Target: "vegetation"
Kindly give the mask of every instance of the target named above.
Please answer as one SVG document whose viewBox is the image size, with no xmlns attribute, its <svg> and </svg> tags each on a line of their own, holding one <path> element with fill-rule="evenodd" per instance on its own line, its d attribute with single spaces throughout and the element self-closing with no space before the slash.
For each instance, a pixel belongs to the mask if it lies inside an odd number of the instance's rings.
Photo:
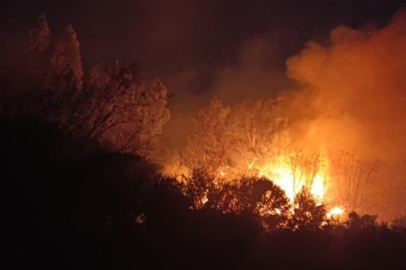
<svg viewBox="0 0 406 270">
<path fill-rule="evenodd" d="M 219 132 L 227 132 L 218 124 L 228 112 L 215 99 L 210 106 L 222 112 L 215 124 L 206 122 L 205 113 L 200 112 L 195 117 L 203 127 L 194 140 L 204 148 L 199 149 L 203 162 L 191 163 L 192 173 L 180 179 L 165 178 L 158 173 L 158 168 L 152 163 L 154 142 L 170 115 L 166 107 L 167 91 L 159 79 L 138 83 L 138 67 L 100 64 L 93 67 L 87 79 L 83 79 L 78 43 L 72 27 L 68 27 L 62 37 L 56 41 L 49 40 L 50 32 L 45 17 L 41 15 L 39 27 L 30 33 L 30 44 L 35 63 L 44 63 L 41 80 L 35 80 L 37 87 L 28 95 L 11 95 L 19 86 L 9 82 L 3 94 L 0 124 L 0 140 L 3 157 L 2 161 L 1 178 L 5 184 L 5 216 L 6 230 L 10 241 L 6 243 L 14 269 L 24 269 L 36 267 L 55 269 L 74 269 L 80 267 L 91 269 L 169 268 L 174 269 L 366 269 L 374 268 L 401 269 L 405 267 L 406 238 L 405 217 L 400 215 L 391 228 L 386 224 L 378 224 L 376 216 L 350 213 L 344 222 L 327 219 L 325 207 L 316 201 L 305 187 L 299 192 L 292 206 L 283 190 L 273 183 L 271 179 L 243 176 L 220 186 L 211 172 L 219 169 L 213 164 L 204 163 L 208 155 L 214 156 L 217 164 L 223 164 L 223 149 L 214 144 L 205 144 L 207 137 Z M 238 144 L 243 157 L 261 156 L 257 147 L 260 142 L 266 144 L 267 130 L 262 131 L 241 121 L 230 122 L 248 133 L 249 143 L 234 136 L 230 144 Z M 257 103 L 246 103 L 253 113 L 267 105 Z M 283 128 L 284 122 L 279 120 L 270 129 Z"/>
<path fill-rule="evenodd" d="M 8 158 L 3 160 L 2 178 L 6 186 L 6 223 L 10 238 L 8 248 L 16 270 L 36 266 L 57 269 L 72 269 L 79 265 L 89 268 L 114 269 L 127 269 L 133 267 L 184 269 L 192 266 L 198 269 L 221 268 L 292 269 L 296 268 L 305 269 L 323 268 L 336 269 L 364 269 L 382 266 L 388 269 L 400 269 L 405 266 L 404 256 L 406 249 L 406 228 L 399 225 L 392 229 L 385 224 L 377 224 L 376 216 L 350 214 L 346 222 L 326 221 L 323 207 L 316 205 L 305 190 L 297 198 L 297 206 L 292 214 L 283 191 L 269 181 L 262 179 L 240 179 L 244 184 L 237 186 L 231 184 L 219 190 L 201 174 L 195 173 L 191 185 L 183 185 L 173 179 L 163 179 L 157 175 L 155 167 L 135 156 L 97 150 L 78 157 L 68 140 L 54 125 L 41 123 L 31 119 L 1 119 L 1 145 L 3 155 Z M 201 194 L 205 194 L 207 201 L 203 204 Z"/>
</svg>

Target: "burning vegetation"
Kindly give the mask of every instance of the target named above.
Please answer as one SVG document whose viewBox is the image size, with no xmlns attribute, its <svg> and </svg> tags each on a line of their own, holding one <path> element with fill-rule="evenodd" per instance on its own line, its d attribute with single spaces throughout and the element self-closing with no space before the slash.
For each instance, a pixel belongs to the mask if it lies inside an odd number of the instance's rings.
<svg viewBox="0 0 406 270">
<path fill-rule="evenodd" d="M 154 254 L 154 243 L 162 243 L 162 250 L 171 250 L 156 235 L 166 238 L 185 223 L 189 234 L 205 219 L 211 226 L 205 233 L 215 232 L 218 220 L 222 229 L 241 222 L 233 237 L 246 230 L 259 238 L 263 233 L 272 240 L 284 243 L 286 237 L 315 237 L 316 232 L 327 239 L 328 255 L 349 262 L 353 253 L 346 253 L 346 244 L 338 244 L 339 253 L 334 250 L 340 236 L 352 244 L 354 231 L 374 239 L 390 231 L 386 223 L 378 227 L 377 216 L 365 213 L 378 213 L 381 218 L 388 220 L 405 210 L 402 198 L 405 193 L 406 143 L 406 80 L 404 76 L 406 59 L 406 15 L 400 12 L 386 28 L 363 31 L 341 26 L 332 31 L 327 46 L 309 42 L 301 53 L 287 60 L 287 74 L 297 85 L 292 89 L 286 89 L 269 98 L 257 100 L 247 99 L 231 102 L 214 97 L 204 106 L 193 113 L 189 124 L 191 128 L 184 145 L 175 149 L 167 146 L 161 136 L 170 118 L 168 90 L 159 78 L 148 80 L 141 79 L 139 65 L 133 64 L 123 67 L 117 62 L 103 62 L 93 65 L 87 73 L 83 71 L 79 42 L 72 26 L 68 26 L 59 37 L 53 38 L 45 16 L 40 16 L 39 25 L 25 36 L 23 50 L 14 61 L 23 63 L 24 81 L 9 75 L 18 72 L 12 67 L 2 80 L 5 86 L 0 106 L 4 127 L 4 142 L 10 142 L 11 167 L 5 173 L 11 178 L 23 171 L 17 164 L 29 163 L 27 172 L 42 175 L 47 187 L 49 179 L 60 178 L 66 198 L 80 197 L 82 201 L 64 205 L 70 211 L 65 219 L 79 227 L 72 229 L 81 236 L 95 226 L 104 232 L 115 226 L 127 229 L 135 240 L 147 243 L 148 251 Z M 14 153 L 26 139 L 29 129 L 36 131 L 33 145 L 28 144 L 29 159 L 25 160 L 20 152 Z M 403 215 L 395 219 L 391 236 L 405 236 Z M 99 180 L 102 187 L 97 196 L 91 193 L 93 181 Z M 48 163 L 55 165 L 48 174 L 35 166 Z M 102 204 L 106 194 L 110 195 L 108 206 L 99 208 L 96 204 Z M 160 228 L 170 226 L 168 235 L 160 235 Z M 195 231 L 192 238 L 204 242 Z M 86 228 L 90 212 L 92 224 Z M 47 147 L 47 136 L 54 138 Z M 79 178 L 68 169 L 81 173 Z M 258 240 L 255 245 L 267 245 Z M 131 205 L 129 210 L 121 202 Z M 81 209 L 81 203 L 89 208 Z M 405 248 L 402 241 L 398 247 Z M 43 148 L 50 152 L 41 153 Z"/>
<path fill-rule="evenodd" d="M 287 59 L 288 75 L 301 84 L 297 88 L 279 92 L 275 97 L 261 100 L 243 100 L 228 104 L 216 97 L 192 115 L 192 129 L 184 146 L 177 149 L 168 149 L 159 137 L 170 117 L 168 106 L 168 91 L 159 78 L 140 81 L 138 65 L 122 67 L 117 63 L 96 63 L 86 75 L 82 68 L 79 42 L 71 25 L 60 36 L 53 39 L 45 15 L 40 15 L 37 28 L 30 31 L 24 43 L 27 49 L 17 59 L 28 63 L 24 71 L 29 80 L 22 82 L 10 78 L 7 82 L 22 93 L 3 92 L 2 115 L 28 115 L 56 125 L 68 135 L 81 139 L 82 154 L 100 146 L 111 151 L 136 155 L 160 166 L 162 176 L 175 178 L 182 186 L 183 191 L 194 198 L 192 208 L 213 207 L 225 212 L 240 212 L 243 199 L 236 196 L 256 181 L 269 181 L 270 189 L 279 189 L 290 209 L 288 213 L 294 213 L 300 196 L 305 194 L 313 200 L 316 206 L 322 206 L 328 211 L 324 215 L 329 218 L 353 211 L 381 213 L 384 218 L 393 215 L 385 208 L 391 203 L 387 191 L 396 187 L 398 180 L 390 188 L 386 178 L 394 176 L 403 165 L 404 153 L 398 149 L 404 149 L 405 119 L 404 67 L 399 59 L 406 59 L 403 48 L 406 43 L 404 32 L 405 15 L 400 12 L 386 28 L 366 31 L 352 29 L 341 26 L 332 31 L 330 44 L 326 47 L 310 42 L 300 54 Z M 285 207 L 265 206 L 261 200 L 272 200 L 269 192 L 264 192 L 256 202 L 263 206 L 249 206 L 258 213 L 285 216 Z M 35 83 L 35 91 L 26 91 L 27 83 Z M 197 189 L 196 177 L 207 183 Z M 388 51 L 395 52 L 396 58 L 386 55 Z"/>
<path fill-rule="evenodd" d="M 392 196 L 394 190 L 405 192 L 404 179 L 406 128 L 406 107 L 404 70 L 406 38 L 404 12 L 399 12 L 385 28 L 352 29 L 341 25 L 332 31 L 328 45 L 321 45 L 310 41 L 301 53 L 287 60 L 288 75 L 299 84 L 296 88 L 280 92 L 275 97 L 261 100 L 242 100 L 228 104 L 215 97 L 204 107 L 196 111 L 192 117 L 193 129 L 183 148 L 173 150 L 169 159 L 163 163 L 163 174 L 188 179 L 196 167 L 206 171 L 219 186 L 232 183 L 238 184 L 244 177 L 266 178 L 283 190 L 291 205 L 302 189 L 307 189 L 316 201 L 336 213 L 356 211 L 378 213 L 383 219 L 392 219 L 396 211 L 402 211 L 403 207 L 399 196 Z"/>
</svg>

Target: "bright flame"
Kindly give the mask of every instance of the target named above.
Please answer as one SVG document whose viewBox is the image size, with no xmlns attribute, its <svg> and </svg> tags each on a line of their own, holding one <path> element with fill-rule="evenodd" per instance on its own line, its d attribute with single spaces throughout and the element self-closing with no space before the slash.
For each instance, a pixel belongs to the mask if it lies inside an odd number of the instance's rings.
<svg viewBox="0 0 406 270">
<path fill-rule="evenodd" d="M 327 187 L 332 179 L 330 175 L 330 166 L 329 162 L 319 163 L 317 159 L 314 161 L 310 160 L 300 160 L 297 162 L 290 160 L 290 156 L 281 155 L 279 157 L 270 159 L 266 162 L 245 164 L 246 172 L 269 179 L 283 190 L 291 205 L 293 207 L 296 195 L 304 188 L 307 188 L 314 198 L 317 205 L 323 204 L 328 206 L 333 202 L 334 196 L 330 190 L 327 197 Z M 239 176 L 232 170 L 236 168 L 227 167 L 217 171 L 217 177 L 214 181 L 215 186 L 220 186 L 224 183 Z M 336 206 L 328 211 L 326 215 L 327 219 L 338 218 L 345 213 L 343 208 Z M 209 201 L 206 193 L 197 201 L 198 207 L 202 207 Z M 271 214 L 280 214 L 281 210 L 277 209 Z M 187 175 L 187 169 L 183 174 Z"/>
<path fill-rule="evenodd" d="M 307 187 L 318 202 L 321 203 L 325 196 L 325 192 L 324 179 L 321 173 L 319 172 L 313 177 L 312 181 L 308 181 L 310 180 L 308 176 L 301 168 L 297 168 L 294 174 L 290 165 L 283 161 L 283 158 L 279 158 L 277 163 L 269 165 L 259 169 L 259 175 L 266 177 L 270 179 L 284 191 L 286 195 L 289 199 L 291 203 L 293 203 L 295 196 L 300 192 L 303 187 Z"/>
<path fill-rule="evenodd" d="M 272 179 L 274 180 L 275 184 L 279 186 L 280 188 L 284 190 L 287 196 L 290 200 L 292 202 L 293 202 L 295 195 L 295 182 L 291 172 L 290 172 L 289 168 L 285 167 L 275 167 L 271 169 L 273 177 Z"/>
<path fill-rule="evenodd" d="M 324 198 L 324 192 L 325 194 L 324 185 L 324 180 L 322 176 L 321 176 L 318 172 L 314 178 L 311 189 L 311 194 L 318 200 L 322 201 Z"/>
<path fill-rule="evenodd" d="M 326 217 L 330 219 L 331 218 L 336 218 L 344 214 L 345 212 L 343 208 L 337 206 L 333 208 L 327 213 Z"/>
</svg>

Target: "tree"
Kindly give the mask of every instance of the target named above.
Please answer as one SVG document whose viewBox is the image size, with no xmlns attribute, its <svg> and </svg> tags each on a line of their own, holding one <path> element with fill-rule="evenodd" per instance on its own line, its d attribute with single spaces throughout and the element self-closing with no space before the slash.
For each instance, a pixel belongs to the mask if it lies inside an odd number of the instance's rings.
<svg viewBox="0 0 406 270">
<path fill-rule="evenodd" d="M 31 51 L 34 56 L 33 60 L 37 64 L 39 57 L 47 59 L 48 66 L 44 68 L 42 74 L 37 74 L 40 80 L 38 89 L 29 95 L 31 99 L 27 103 L 30 108 L 25 110 L 38 118 L 57 125 L 67 134 L 83 140 L 85 152 L 95 144 L 104 146 L 113 151 L 136 154 L 145 158 L 154 159 L 153 149 L 158 136 L 171 115 L 166 107 L 168 95 L 167 89 L 158 78 L 142 82 L 138 82 L 139 70 L 138 65 L 132 64 L 127 67 L 121 67 L 117 62 L 112 64 L 102 63 L 93 66 L 89 73 L 88 79 L 84 82 L 82 78 L 84 73 L 82 67 L 80 47 L 76 34 L 71 25 L 67 27 L 62 35 L 54 42 L 49 41 L 49 30 L 45 15 L 40 15 L 39 26 L 30 32 Z"/>
<path fill-rule="evenodd" d="M 91 69 L 89 84 L 85 91 L 85 101 L 81 109 L 80 114 L 83 134 L 87 141 L 94 141 L 107 144 L 113 150 L 121 152 L 132 153 L 138 154 L 146 157 L 153 146 L 154 141 L 161 132 L 164 125 L 169 120 L 170 116 L 169 110 L 166 107 L 168 90 L 158 78 L 144 82 L 139 85 L 137 81 L 139 70 L 138 66 L 133 64 L 128 67 L 121 67 L 116 63 L 112 65 L 101 63 Z"/>
<path fill-rule="evenodd" d="M 223 105 L 221 101 L 216 97 L 214 97 L 207 106 L 198 111 L 193 115 L 192 120 L 195 125 L 196 130 L 192 135 L 188 137 L 186 148 L 182 151 L 181 155 L 182 163 L 186 165 L 189 169 L 194 168 L 204 168 L 207 172 L 217 176 L 222 169 L 229 163 L 228 159 L 226 146 L 224 142 L 224 138 L 226 131 L 226 126 L 225 126 L 227 118 L 230 113 L 230 108 Z"/>
<path fill-rule="evenodd" d="M 65 28 L 64 33 L 56 40 L 51 49 L 50 55 L 45 55 L 49 60 L 50 65 L 42 76 L 39 87 L 35 93 L 34 99 L 40 101 L 39 108 L 34 108 L 34 112 L 39 114 L 39 117 L 43 118 L 52 123 L 57 123 L 63 129 L 67 130 L 74 126 L 73 122 L 77 120 L 77 113 L 83 99 L 83 83 L 82 79 L 83 73 L 81 58 L 80 47 L 76 34 L 71 25 Z"/>
<path fill-rule="evenodd" d="M 215 205 L 217 200 L 216 199 L 218 192 L 215 185 L 215 180 L 212 175 L 205 170 L 201 168 L 194 168 L 190 176 L 188 177 L 183 177 L 184 183 L 183 191 L 188 198 L 191 202 L 191 209 L 201 209 L 205 207 Z"/>
<path fill-rule="evenodd" d="M 201 109 L 194 114 L 193 119 L 196 126 L 196 130 L 188 139 L 187 147 L 182 152 L 182 160 L 189 168 L 194 167 L 202 167 L 217 177 L 221 177 L 227 179 L 238 178 L 244 175 L 257 175 L 258 170 L 277 156 L 281 154 L 282 150 L 288 145 L 289 141 L 287 126 L 287 119 L 283 115 L 281 111 L 281 105 L 279 100 L 255 101 L 244 101 L 236 104 L 231 107 L 223 106 L 222 102 L 217 98 L 213 98 L 208 106 Z"/>
<path fill-rule="evenodd" d="M 81 90 L 83 85 L 82 79 L 83 73 L 81 58 L 80 47 L 79 43 L 77 39 L 77 35 L 72 26 L 73 25 L 68 25 L 65 29 L 64 33 L 57 39 L 52 57 L 51 58 L 51 64 L 53 69 L 49 83 L 51 85 L 44 85 L 45 88 L 49 88 L 53 89 L 62 87 L 64 86 L 70 89 Z"/>
<path fill-rule="evenodd" d="M 326 216 L 326 211 L 324 205 L 316 203 L 310 192 L 307 188 L 303 188 L 296 196 L 294 201 L 293 208 L 293 213 L 290 221 L 289 222 L 289 227 L 294 230 L 301 229 L 308 229 L 313 230 L 318 228 L 322 225 L 325 220 Z"/>
<path fill-rule="evenodd" d="M 369 214 L 363 215 L 359 215 L 355 212 L 354 211 L 348 214 L 347 226 L 352 230 L 358 230 L 362 229 L 373 228 L 377 226 L 377 221 L 376 223 L 377 216 L 375 215 L 367 215 Z"/>
<path fill-rule="evenodd" d="M 369 209 L 367 208 L 375 203 L 373 201 L 376 196 L 374 196 L 372 188 L 376 180 L 377 182 L 379 170 L 382 164 L 377 160 L 368 160 L 362 159 L 350 153 L 342 152 L 337 154 L 333 155 L 332 162 L 331 171 L 338 194 L 338 198 L 339 204 L 345 206 L 345 209 L 349 209 L 355 211 Z"/>
<path fill-rule="evenodd" d="M 392 227 L 395 228 L 401 228 L 406 229 L 406 215 L 398 215 L 392 222 Z"/>
<path fill-rule="evenodd" d="M 257 195 L 257 201 L 255 207 L 254 212 L 261 217 L 262 223 L 266 230 L 272 230 L 284 228 L 287 224 L 288 219 L 289 215 L 289 211 L 290 207 L 289 200 L 283 190 L 272 182 L 266 179 L 262 178 L 255 182 L 253 186 L 254 190 L 254 194 L 260 194 L 260 196 Z"/>
<path fill-rule="evenodd" d="M 218 183 L 214 177 L 203 169 L 194 169 L 190 177 L 184 177 L 184 193 L 189 199 L 192 209 L 211 209 L 226 214 L 240 215 L 246 213 L 255 217 L 262 226 L 269 230 L 273 230 L 282 228 L 286 226 L 289 215 L 289 201 L 284 192 L 284 191 L 267 179 L 251 177 L 247 177 L 225 183 Z"/>
<path fill-rule="evenodd" d="M 30 50 L 36 53 L 41 53 L 47 49 L 50 44 L 50 36 L 51 32 L 49 26 L 48 27 L 48 22 L 44 13 L 43 13 L 39 16 L 38 21 L 38 27 L 33 29 L 29 32 L 29 42 Z"/>
<path fill-rule="evenodd" d="M 234 105 L 227 122 L 226 135 L 226 144 L 233 167 L 238 168 L 239 173 L 247 174 L 251 174 L 279 155 L 285 149 L 289 142 L 289 138 L 287 128 L 287 118 L 282 115 L 280 100 L 271 99 L 266 101 L 258 100 L 253 100 L 243 101 Z"/>
</svg>

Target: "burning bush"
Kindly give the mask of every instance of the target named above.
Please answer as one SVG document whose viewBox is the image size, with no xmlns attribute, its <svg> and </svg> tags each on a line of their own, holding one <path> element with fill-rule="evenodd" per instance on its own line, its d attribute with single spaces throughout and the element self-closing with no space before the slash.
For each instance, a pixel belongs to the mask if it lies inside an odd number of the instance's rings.
<svg viewBox="0 0 406 270">
<path fill-rule="evenodd" d="M 183 177 L 182 181 L 174 180 L 178 187 L 187 198 L 190 203 L 190 209 L 197 210 L 209 209 L 220 212 L 224 214 L 239 215 L 244 213 L 248 213 L 254 217 L 265 229 L 270 230 L 287 229 L 320 228 L 324 223 L 327 218 L 326 213 L 325 206 L 316 200 L 309 190 L 303 188 L 295 197 L 293 202 L 290 201 L 283 189 L 270 180 L 265 178 L 249 177 L 243 177 L 224 183 L 218 183 L 219 180 L 209 174 L 203 169 L 194 169 L 189 177 Z"/>
</svg>

